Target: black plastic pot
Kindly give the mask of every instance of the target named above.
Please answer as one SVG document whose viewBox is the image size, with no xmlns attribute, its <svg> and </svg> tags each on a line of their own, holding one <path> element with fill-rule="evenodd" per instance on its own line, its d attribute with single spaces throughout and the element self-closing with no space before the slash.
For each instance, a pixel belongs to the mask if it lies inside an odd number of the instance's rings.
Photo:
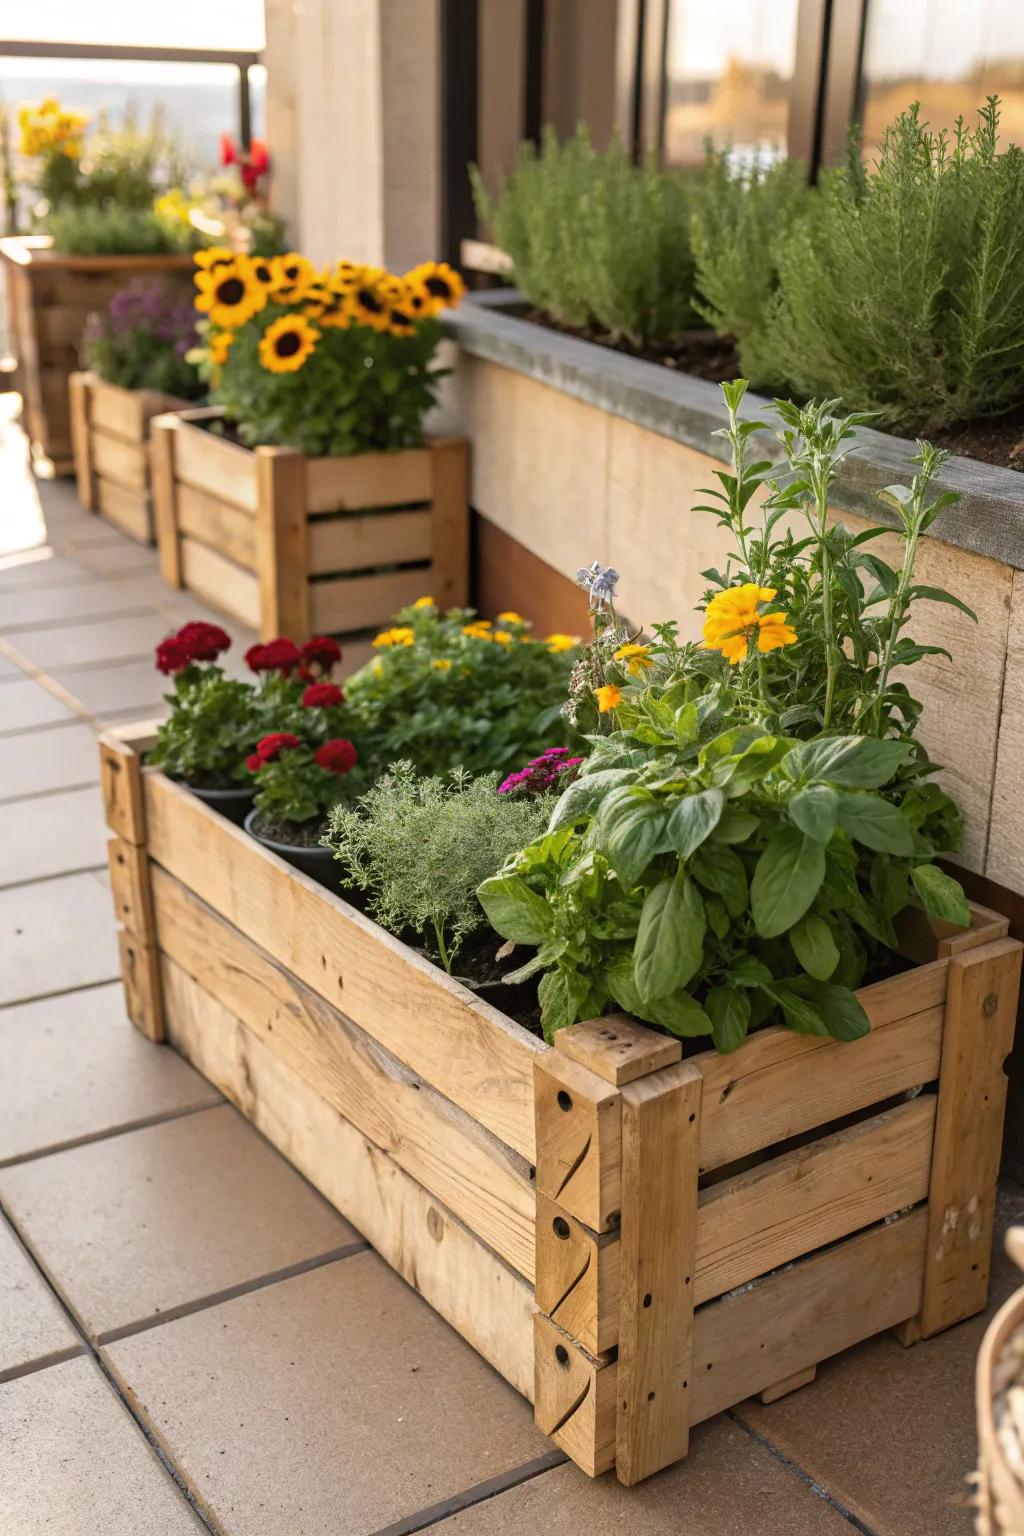
<svg viewBox="0 0 1024 1536">
<path fill-rule="evenodd" d="M 237 825 L 242 826 L 252 807 L 255 793 L 253 789 L 243 787 L 228 789 L 204 789 L 186 783 L 186 787 L 198 798 Z"/>
<path fill-rule="evenodd" d="M 259 812 L 253 809 L 245 816 L 243 825 L 249 835 L 303 873 L 329 889 L 337 889 L 340 879 L 340 869 L 330 849 L 284 843 L 268 837 L 256 830 L 254 824 Z"/>
</svg>

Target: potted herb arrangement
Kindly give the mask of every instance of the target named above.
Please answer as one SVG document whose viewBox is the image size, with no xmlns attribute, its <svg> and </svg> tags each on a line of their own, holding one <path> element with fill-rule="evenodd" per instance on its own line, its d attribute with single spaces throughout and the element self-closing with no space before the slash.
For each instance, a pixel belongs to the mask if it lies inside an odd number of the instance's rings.
<svg viewBox="0 0 1024 1536">
<path fill-rule="evenodd" d="M 439 373 L 433 362 L 441 333 L 437 314 L 462 296 L 462 280 L 444 265 L 428 264 L 400 277 L 345 261 L 322 271 L 298 253 L 255 259 L 217 248 L 197 255 L 196 302 L 204 335 L 201 364 L 211 384 L 212 407 L 154 424 L 154 474 L 163 576 L 175 587 L 185 586 L 258 630 L 263 635 L 353 632 L 378 626 L 428 583 L 446 607 L 466 600 L 468 529 L 465 441 L 423 437 L 423 419 L 434 400 Z"/>
<path fill-rule="evenodd" d="M 161 282 L 136 280 L 115 294 L 104 314 L 91 316 L 83 339 L 88 372 L 73 373 L 69 380 L 72 442 L 79 499 L 86 510 L 97 512 L 143 543 L 155 543 L 149 468 L 149 423 L 155 415 L 184 407 L 204 391 L 196 367 L 185 356 L 196 341 L 191 307 L 181 295 L 170 293 Z"/>
<path fill-rule="evenodd" d="M 595 617 L 593 644 L 560 653 L 571 665 L 563 740 L 509 773 L 430 783 L 403 765 L 331 813 L 328 838 L 368 911 L 311 882 L 143 759 L 149 737 L 138 729 L 103 739 L 103 772 L 129 1015 L 146 1035 L 171 1042 L 243 1109 L 461 1334 L 534 1404 L 538 1425 L 582 1468 L 633 1484 L 688 1453 L 690 1427 L 757 1392 L 770 1401 L 812 1380 L 819 1361 L 890 1327 L 909 1345 L 985 1306 L 1009 1050 L 1016 1016 L 1022 952 L 999 915 L 971 905 L 937 858 L 955 848 L 960 820 L 919 741 L 921 709 L 903 674 L 925 649 L 914 637 L 919 609 L 960 599 L 915 579 L 920 539 L 943 506 L 938 452 L 922 444 L 913 482 L 887 492 L 902 532 L 896 564 L 867 536 L 826 520 L 832 482 L 857 422 L 828 406 L 782 407 L 780 458 L 773 466 L 747 451 L 765 423 L 741 421 L 742 384 L 726 392 L 732 466 L 712 496 L 730 556 L 706 576 L 701 642 L 681 642 L 672 622 L 641 631 L 618 618 L 615 572 L 598 565 L 580 571 Z M 484 930 L 474 893 L 509 984 L 503 1010 L 457 979 Z M 348 691 L 345 708 L 357 716 L 360 690 L 418 643 L 416 610 L 405 610 Z M 517 654 L 471 619 L 461 639 Z M 508 852 L 513 809 L 524 817 L 522 844 Z M 470 699 L 462 722 L 468 743 L 480 740 Z M 506 858 L 471 889 L 485 853 Z M 513 1000 L 535 985 L 536 1014 Z"/>
</svg>

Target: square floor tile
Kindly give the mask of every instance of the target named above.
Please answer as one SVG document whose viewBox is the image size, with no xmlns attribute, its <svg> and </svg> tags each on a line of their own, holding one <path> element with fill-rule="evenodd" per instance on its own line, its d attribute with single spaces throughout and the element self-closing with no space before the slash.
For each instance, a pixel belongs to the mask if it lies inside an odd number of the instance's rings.
<svg viewBox="0 0 1024 1536">
<path fill-rule="evenodd" d="M 116 923 L 110 896 L 89 873 L 78 873 L 0 890 L 0 1006 L 116 979 L 121 974 Z"/>
<path fill-rule="evenodd" d="M 619 1486 L 612 1474 L 594 1481 L 569 1465 L 542 1474 L 430 1527 L 435 1536 L 582 1536 L 628 1536 L 814 1536 L 854 1536 L 850 1526 L 840 1514 L 740 1428 L 721 1417 L 693 1431 L 688 1459 L 632 1489 Z"/>
<path fill-rule="evenodd" d="M 364 1536 L 468 1487 L 548 1453 L 550 1446 L 533 1425 L 532 1409 L 378 1257 L 367 1251 L 112 1345 L 105 1352 L 122 1383 L 215 1518 L 236 1536 Z"/>
<path fill-rule="evenodd" d="M 24 680 L 14 681 L 0 691 L 0 743 L 5 733 L 24 731 L 51 724 L 75 722 L 77 716 L 52 693 L 32 678 L 22 676 Z"/>
<path fill-rule="evenodd" d="M 84 1346 L 60 1305 L 7 1224 L 0 1215 L 0 1383 L 33 1367 L 39 1368 L 80 1352 Z"/>
<path fill-rule="evenodd" d="M 166 712 L 162 697 L 169 689 L 170 680 L 158 673 L 151 657 L 141 660 L 111 663 L 101 667 L 70 670 L 55 668 L 49 675 L 91 715 L 104 716 L 134 708 L 150 706 L 154 714 Z"/>
<path fill-rule="evenodd" d="M 154 613 L 134 617 L 92 619 L 72 625 L 18 632 L 6 637 L 8 645 L 40 670 L 48 671 L 58 667 L 84 667 L 124 657 L 143 657 L 152 653 L 154 648 L 175 626 L 166 616 Z"/>
<path fill-rule="evenodd" d="M 12 633 L 105 615 L 147 611 L 153 607 L 152 602 L 140 601 L 111 580 L 89 579 L 77 584 L 42 589 L 23 587 L 7 589 L 0 580 L 0 633 Z"/>
<path fill-rule="evenodd" d="M 59 555 L 50 547 L 31 552 L 27 557 L 12 556 L 0 559 L 0 589 L 3 593 L 31 588 L 42 589 L 95 581 L 95 575 L 74 561 Z"/>
<path fill-rule="evenodd" d="M 141 1536 L 204 1536 L 201 1524 L 92 1360 L 83 1357 L 28 1375 L 6 1385 L 0 1393 L 0 1444 L 3 1448 L 3 1475 L 0 1479 L 0 1529 L 9 1536 Z"/>
<path fill-rule="evenodd" d="M 171 1049 L 150 1043 L 131 1026 L 126 1015 L 121 984 L 116 982 L 1 1010 L 0 1017 L 0 1163 L 120 1129 L 161 1116 L 220 1102 L 220 1094 Z"/>
<path fill-rule="evenodd" d="M 0 1200 L 67 1301 L 95 1338 L 360 1242 L 356 1233 L 232 1107 L 225 1105 L 0 1170 Z"/>
<path fill-rule="evenodd" d="M 44 731 L 29 731 L 0 739 L 0 801 L 95 783 L 99 781 L 99 750 L 96 732 L 90 724 L 83 722 L 63 725 Z M 5 685 L 0 684 L 0 710 L 2 708 Z"/>
<path fill-rule="evenodd" d="M 114 575 L 130 572 L 153 571 L 158 570 L 158 557 L 155 550 L 131 540 L 120 538 L 116 544 L 102 544 L 79 548 L 74 551 L 74 560 L 95 574 Z"/>
<path fill-rule="evenodd" d="M 97 784 L 80 789 L 20 801 L 0 802 L 0 848 L 4 849 L 0 863 L 0 885 L 36 880 L 59 874 L 105 865 L 107 842 L 111 835 L 106 826 L 102 794 Z"/>
</svg>

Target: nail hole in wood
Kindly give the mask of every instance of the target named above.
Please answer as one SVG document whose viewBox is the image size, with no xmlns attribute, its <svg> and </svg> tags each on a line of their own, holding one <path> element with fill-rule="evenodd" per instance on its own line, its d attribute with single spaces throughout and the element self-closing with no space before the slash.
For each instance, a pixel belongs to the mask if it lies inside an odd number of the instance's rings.
<svg viewBox="0 0 1024 1536">
<path fill-rule="evenodd" d="M 651 1293 L 646 1293 L 643 1299 L 643 1308 L 649 1308 L 652 1303 L 652 1297 Z"/>
<path fill-rule="evenodd" d="M 688 1118 L 691 1125 L 695 1120 L 695 1113 L 691 1113 Z"/>
<path fill-rule="evenodd" d="M 564 1367 L 568 1365 L 569 1361 L 569 1355 L 567 1350 L 564 1345 L 558 1344 L 555 1349 L 555 1357 L 558 1363 Z"/>
<path fill-rule="evenodd" d="M 655 1395 L 656 1395 L 654 1391 L 650 1391 L 647 1395 L 647 1401 L 651 1402 L 655 1400 Z"/>
<path fill-rule="evenodd" d="M 556 1236 L 563 1240 L 567 1240 L 570 1235 L 570 1228 L 568 1223 L 563 1217 L 559 1216 L 553 1219 L 552 1226 Z"/>
<path fill-rule="evenodd" d="M 564 1112 L 569 1112 L 572 1108 L 573 1102 L 569 1093 L 564 1089 L 558 1091 L 557 1098 L 557 1102 L 560 1109 Z"/>
</svg>

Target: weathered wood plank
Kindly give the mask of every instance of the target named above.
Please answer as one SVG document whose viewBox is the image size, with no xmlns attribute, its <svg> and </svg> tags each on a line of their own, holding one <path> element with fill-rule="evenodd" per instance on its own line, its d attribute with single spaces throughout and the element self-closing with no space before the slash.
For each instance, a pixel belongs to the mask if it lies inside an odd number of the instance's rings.
<svg viewBox="0 0 1024 1536">
<path fill-rule="evenodd" d="M 78 497 L 83 509 L 91 512 L 96 510 L 96 488 L 91 455 L 89 375 L 81 372 L 71 373 L 68 381 L 70 426 Z"/>
<path fill-rule="evenodd" d="M 145 848 L 115 836 L 107 842 L 108 868 L 115 912 L 119 923 L 137 938 L 151 944 L 155 937 L 153 905 L 149 871 L 150 867 Z"/>
<path fill-rule="evenodd" d="M 151 544 L 154 540 L 153 519 L 148 492 L 144 490 L 132 489 L 100 477 L 96 482 L 96 504 L 100 514 L 128 535 L 143 543 Z"/>
<path fill-rule="evenodd" d="M 91 419 L 93 427 L 127 440 L 138 443 L 145 437 L 145 419 L 143 411 L 143 397 L 147 392 L 130 390 L 109 384 L 94 374 L 90 374 L 89 381 L 91 396 Z"/>
<path fill-rule="evenodd" d="M 298 873 L 160 773 L 148 773 L 144 780 L 149 855 L 265 951 L 406 1063 L 413 1072 L 465 1109 L 503 1142 L 534 1162 L 533 1059 L 547 1051 L 543 1043 L 473 995 L 336 896 Z"/>
<path fill-rule="evenodd" d="M 106 732 L 99 739 L 101 785 L 104 803 L 106 823 L 110 830 L 129 843 L 140 845 L 146 842 L 146 830 L 142 781 L 142 761 L 133 739 L 120 732 Z"/>
<path fill-rule="evenodd" d="M 592 1359 L 580 1346 L 539 1311 L 534 1317 L 534 1399 L 536 1424 L 592 1478 L 611 1469 L 615 1461 L 616 1363 Z"/>
<path fill-rule="evenodd" d="M 178 424 L 175 445 L 176 477 L 255 514 L 258 505 L 256 453 L 197 425 L 198 420 L 214 418 L 221 413 L 213 411 L 189 411 L 176 418 Z"/>
<path fill-rule="evenodd" d="M 311 575 L 367 569 L 377 566 L 430 560 L 432 547 L 431 513 L 423 510 L 313 520 L 309 526 L 309 566 Z"/>
<path fill-rule="evenodd" d="M 164 1040 L 165 1033 L 159 953 L 155 945 L 124 929 L 119 929 L 118 935 L 126 1011 L 133 1026 L 149 1040 L 158 1043 Z"/>
<path fill-rule="evenodd" d="M 432 594 L 441 609 L 466 606 L 469 594 L 469 524 L 468 501 L 469 475 L 469 443 L 463 438 L 440 438 L 431 441 L 432 487 Z"/>
<path fill-rule="evenodd" d="M 778 1382 L 761 1390 L 758 1395 L 760 1402 L 764 1405 L 769 1405 L 813 1382 L 817 1373 L 817 1364 L 809 1366 Z"/>
<path fill-rule="evenodd" d="M 432 492 L 430 449 L 409 449 L 393 453 L 365 453 L 347 457 L 310 458 L 307 465 L 307 510 L 311 513 L 358 510 L 430 501 Z"/>
<path fill-rule="evenodd" d="M 536 1300 L 539 1309 L 594 1356 L 610 1351 L 618 1340 L 620 1246 L 617 1234 L 596 1234 L 539 1191 L 536 1196 Z"/>
<path fill-rule="evenodd" d="M 222 554 L 189 537 L 179 539 L 180 566 L 185 587 L 203 597 L 215 607 L 235 617 L 252 629 L 260 628 L 260 582 L 255 574 L 239 566 Z"/>
<path fill-rule="evenodd" d="M 167 415 L 153 418 L 150 431 L 150 470 L 154 521 L 162 577 L 172 588 L 181 589 L 183 581 L 176 503 L 178 487 L 175 471 L 175 448 L 178 432 L 174 417 Z"/>
<path fill-rule="evenodd" d="M 311 629 L 315 632 L 338 633 L 383 625 L 399 609 L 430 593 L 432 568 L 427 569 L 320 580 L 311 584 L 309 591 Z"/>
<path fill-rule="evenodd" d="M 617 1228 L 621 1207 L 621 1104 L 619 1091 L 594 1073 L 552 1050 L 534 1060 L 537 1190 L 596 1233 Z"/>
<path fill-rule="evenodd" d="M 256 450 L 257 486 L 257 569 L 260 591 L 259 628 L 263 641 L 285 635 L 301 641 L 309 636 L 307 488 L 307 460 L 297 450 L 262 447 Z"/>
<path fill-rule="evenodd" d="M 91 453 L 96 474 L 126 488 L 144 492 L 147 485 L 147 457 L 142 441 L 130 442 L 94 427 L 91 430 Z"/>
<path fill-rule="evenodd" d="M 246 511 L 183 482 L 176 485 L 176 516 L 179 533 L 213 548 L 247 570 L 256 572 L 256 525 L 254 515 Z"/>
<path fill-rule="evenodd" d="M 593 1071 L 617 1087 L 679 1061 L 682 1055 L 681 1041 L 673 1037 L 662 1035 L 622 1014 L 611 1014 L 560 1029 L 555 1033 L 554 1046 L 564 1055 Z"/>
</svg>

